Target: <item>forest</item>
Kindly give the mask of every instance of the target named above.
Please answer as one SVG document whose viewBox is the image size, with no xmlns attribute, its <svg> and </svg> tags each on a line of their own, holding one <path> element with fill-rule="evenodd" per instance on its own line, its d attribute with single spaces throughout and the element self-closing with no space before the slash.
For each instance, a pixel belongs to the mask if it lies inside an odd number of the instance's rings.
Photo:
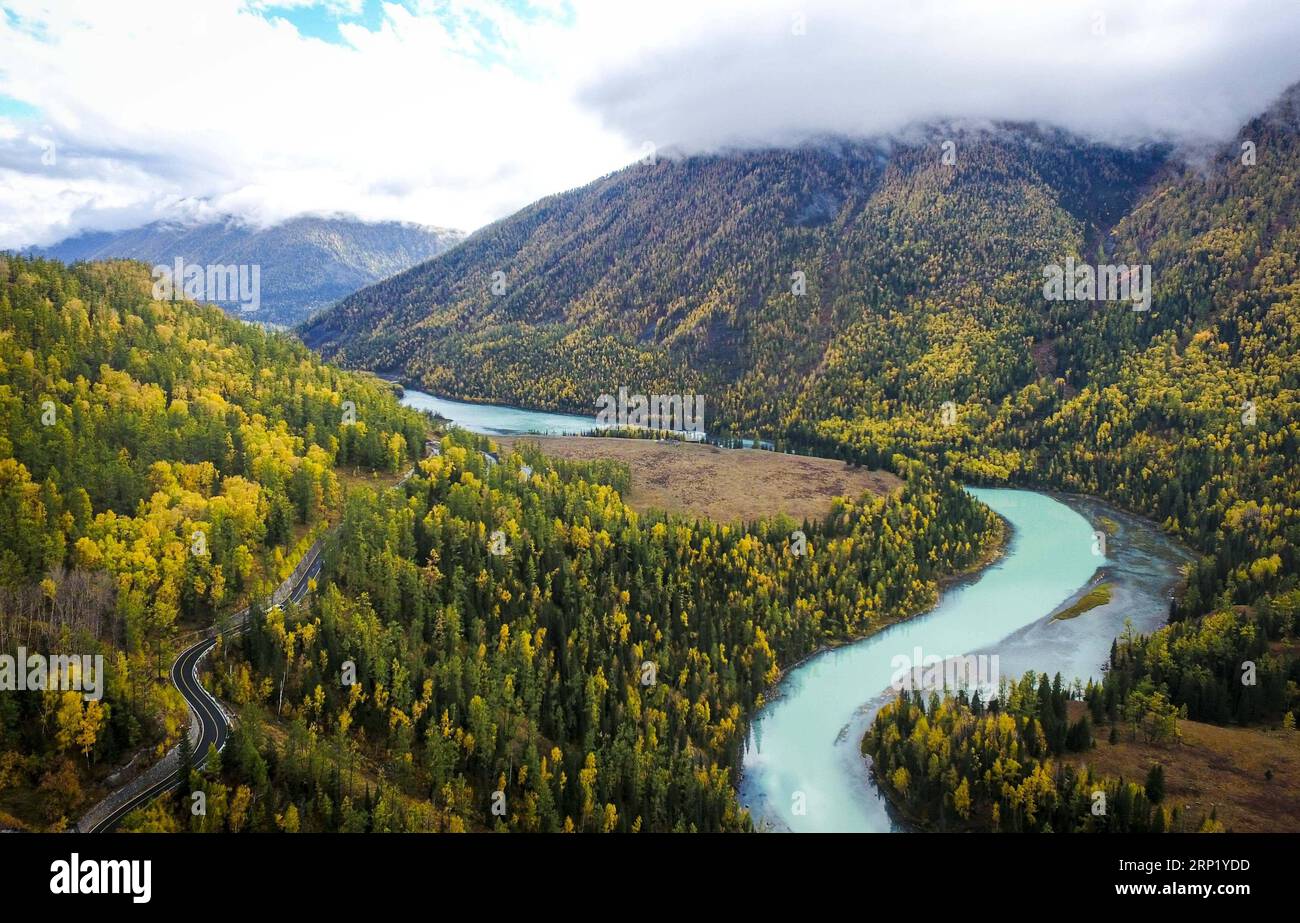
<svg viewBox="0 0 1300 923">
<path fill-rule="evenodd" d="M 1143 637 L 1129 630 L 1114 641 L 1103 682 L 1090 686 L 1085 698 L 1097 721 L 1104 715 L 1113 724 L 1130 706 L 1134 697 L 1147 698 L 1161 693 L 1189 719 L 1215 723 L 1245 725 L 1294 721 L 1300 685 L 1300 661 L 1289 647 L 1300 632 L 1300 591 L 1290 590 L 1282 594 L 1266 596 L 1253 607 L 1229 607 L 1196 619 L 1177 621 Z"/>
<path fill-rule="evenodd" d="M 1144 637 L 1129 628 L 1115 640 L 1101 681 L 1064 687 L 1058 674 L 1050 684 L 1046 675 L 1025 674 L 1018 683 L 1002 683 L 997 697 L 985 703 L 961 690 L 923 698 L 920 692 L 908 693 L 881 709 L 860 745 L 872 759 L 874 776 L 912 823 L 924 827 L 989 831 L 1108 832 L 1223 831 L 1214 814 L 1197 818 L 1183 816 L 1176 806 L 1160 807 L 1164 769 L 1153 769 L 1145 785 L 1093 774 L 1085 756 L 1096 745 L 1136 739 L 1168 747 L 1169 759 L 1176 762 L 1181 720 L 1252 725 L 1267 722 L 1294 731 L 1300 660 L 1275 648 L 1280 639 L 1294 639 L 1300 631 L 1300 590 L 1261 599 L 1255 609 L 1228 608 L 1194 620 L 1176 621 Z M 1084 754 L 1082 771 L 1059 759 L 1066 752 Z M 1086 705 L 1083 714 L 1071 721 L 1067 706 L 1073 700 Z M 1097 791 L 1114 812 L 1096 813 Z"/>
<path fill-rule="evenodd" d="M 1213 816 L 1189 817 L 1176 805 L 1164 805 L 1163 770 L 1153 770 L 1143 783 L 1097 775 L 1059 760 L 1066 751 L 1086 751 L 1093 746 L 1093 725 L 1087 715 L 1070 724 L 1065 705 L 1079 693 L 1063 687 L 1060 676 L 1028 673 L 1016 683 L 1003 682 L 998 695 L 983 703 L 977 691 L 969 699 L 964 691 L 942 697 L 933 692 L 926 700 L 920 691 L 908 692 L 880 709 L 862 743 L 862 751 L 873 758 L 873 775 L 908 819 L 924 829 L 1000 832 L 1124 833 L 1221 832 L 1223 827 Z"/>
<path fill-rule="evenodd" d="M 792 553 L 789 521 L 761 521 L 741 528 L 659 514 L 642 517 L 622 503 L 608 463 L 553 463 L 532 449 L 489 465 L 486 439 L 455 430 L 400 490 L 351 492 L 340 528 L 327 545 L 327 580 L 317 598 L 301 609 L 264 612 L 245 636 L 221 649 L 213 670 L 215 692 L 240 709 L 241 722 L 216 771 L 196 781 L 228 812 L 192 820 L 197 829 L 284 829 L 288 815 L 299 830 L 728 831 L 752 828 L 733 788 L 750 718 L 785 666 L 827 643 L 862 635 L 933 604 L 938 576 L 971 566 L 1001 534 L 996 517 L 951 483 L 936 484 L 916 465 L 896 495 L 839 501 L 825 523 L 806 523 L 806 554 Z M 161 823 L 156 812 L 142 811 L 128 823 L 144 830 Z M 493 553 L 492 533 L 505 535 L 504 553 Z"/>
<path fill-rule="evenodd" d="M 69 651 L 104 656 L 107 684 L 102 700 L 84 701 L 74 690 L 0 694 L 0 823 L 61 829 L 99 788 L 103 768 L 143 747 L 160 753 L 178 738 L 187 719 L 184 704 L 165 674 L 178 637 L 261 595 L 285 577 L 311 542 L 341 513 L 345 480 L 362 471 L 400 472 L 422 453 L 425 425 L 419 415 L 399 407 L 386 383 L 326 366 L 294 338 L 230 319 L 217 308 L 152 300 L 148 267 L 133 263 L 87 263 L 68 268 L 55 261 L 0 255 L 0 522 L 0 650 Z"/>
</svg>

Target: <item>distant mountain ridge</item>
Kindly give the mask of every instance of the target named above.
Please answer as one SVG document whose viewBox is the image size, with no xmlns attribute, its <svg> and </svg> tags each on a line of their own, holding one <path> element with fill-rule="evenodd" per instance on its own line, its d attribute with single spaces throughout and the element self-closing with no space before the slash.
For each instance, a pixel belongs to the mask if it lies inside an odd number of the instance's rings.
<svg viewBox="0 0 1300 923">
<path fill-rule="evenodd" d="M 89 232 L 32 252 L 71 263 L 79 260 L 134 259 L 153 265 L 172 265 L 178 257 L 191 264 L 254 264 L 260 266 L 261 308 L 251 319 L 290 326 L 363 287 L 428 260 L 460 242 L 462 231 L 393 221 L 371 223 L 347 216 L 301 216 L 267 227 L 256 227 L 231 217 L 195 224 L 159 221 L 137 228 L 113 232 Z"/>
</svg>

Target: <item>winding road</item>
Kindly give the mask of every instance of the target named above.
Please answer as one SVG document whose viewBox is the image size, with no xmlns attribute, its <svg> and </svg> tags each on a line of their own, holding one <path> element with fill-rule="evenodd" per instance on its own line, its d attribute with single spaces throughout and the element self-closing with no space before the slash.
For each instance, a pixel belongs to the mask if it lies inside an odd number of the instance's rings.
<svg viewBox="0 0 1300 923">
<path fill-rule="evenodd" d="M 221 633 L 211 628 L 201 640 L 184 650 L 173 663 L 170 672 L 172 682 L 188 703 L 191 714 L 199 729 L 198 741 L 193 749 L 195 769 L 201 768 L 205 762 L 210 748 L 215 746 L 218 753 L 225 748 L 231 725 L 231 717 L 217 699 L 207 691 L 198 678 L 198 665 L 212 649 Z M 167 774 L 160 780 L 128 798 L 90 826 L 86 832 L 97 833 L 109 832 L 130 812 L 182 784 L 180 770 Z M 318 540 L 308 551 L 294 573 L 270 596 L 270 606 L 299 601 L 309 592 L 310 582 L 320 573 L 322 541 Z M 228 636 L 238 635 L 247 630 L 250 610 L 246 608 L 234 614 L 233 625 L 223 633 Z"/>
<path fill-rule="evenodd" d="M 246 607 L 233 614 L 231 627 L 220 633 L 215 627 L 208 630 L 199 641 L 184 650 L 173 663 L 170 672 L 171 680 L 187 702 L 193 721 L 197 722 L 199 737 L 193 749 L 195 770 L 203 767 L 210 748 L 214 745 L 218 753 L 223 750 L 228 737 L 232 719 L 218 700 L 205 689 L 198 677 L 198 665 L 214 646 L 219 635 L 235 636 L 247 630 L 250 608 Z M 77 825 L 77 829 L 92 833 L 109 832 L 130 812 L 182 784 L 179 769 L 167 772 L 167 763 L 174 751 L 141 775 L 122 786 L 92 808 Z M 309 548 L 292 574 L 274 591 L 266 602 L 268 607 L 299 602 L 309 591 L 311 582 L 321 571 L 323 536 Z M 415 474 L 416 466 L 412 466 L 389 489 L 398 489 Z M 130 790 L 141 785 L 143 779 L 143 787 L 137 793 Z M 161 777 L 153 781 L 148 778 L 153 775 Z M 426 443 L 426 455 L 432 454 Z"/>
</svg>

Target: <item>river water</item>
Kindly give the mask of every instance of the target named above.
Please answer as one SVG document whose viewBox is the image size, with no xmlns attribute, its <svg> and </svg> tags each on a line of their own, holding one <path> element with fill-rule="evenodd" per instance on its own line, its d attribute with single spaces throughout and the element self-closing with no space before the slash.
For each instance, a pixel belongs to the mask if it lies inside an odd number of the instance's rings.
<svg viewBox="0 0 1300 923">
<path fill-rule="evenodd" d="M 752 724 L 739 787 L 741 799 L 763 829 L 802 832 L 878 832 L 902 830 L 871 780 L 858 744 L 875 710 L 895 694 L 889 688 L 897 657 L 931 656 L 996 655 L 998 673 L 1011 680 L 1030 670 L 1062 675 L 1063 680 L 1098 678 L 1112 642 L 1129 620 L 1137 631 L 1149 632 L 1166 622 L 1169 596 L 1187 554 L 1149 524 L 1091 498 L 1054 496 L 1029 490 L 974 488 L 970 491 L 1011 524 L 1010 538 L 1002 558 L 972 578 L 945 590 L 934 610 L 853 643 L 819 653 L 789 671 Z M 452 401 L 407 389 L 403 404 L 433 411 L 470 430 L 491 435 L 532 433 L 573 434 L 591 430 L 592 418 Z M 1101 581 L 1111 586 L 1111 601 L 1066 621 L 1052 617 Z M 1103 550 L 1094 534 L 1098 529 L 1107 533 Z"/>
<path fill-rule="evenodd" d="M 579 435 L 595 429 L 595 417 L 526 410 L 506 405 L 478 404 L 463 402 L 437 397 L 415 389 L 406 389 L 400 403 L 416 409 L 432 411 L 471 431 L 492 436 L 526 434 L 563 435 Z"/>
<path fill-rule="evenodd" d="M 934 610 L 854 643 L 820 653 L 790 671 L 753 722 L 744 760 L 740 796 L 760 827 L 782 832 L 880 832 L 901 830 L 869 776 L 859 743 L 875 711 L 896 694 L 889 689 L 897 657 L 940 656 L 996 655 L 999 674 L 1011 680 L 1030 670 L 1062 675 L 1063 680 L 1098 678 L 1112 642 L 1129 619 L 1138 631 L 1151 631 L 1166 622 L 1169 597 L 1186 554 L 1146 523 L 1089 498 L 1060 498 L 1027 490 L 975 488 L 970 491 L 1009 522 L 1013 530 L 1003 558 L 972 579 L 946 590 Z M 1101 581 L 1112 586 L 1112 601 L 1066 621 L 1051 616 Z M 1093 532 L 1108 531 L 1103 556 Z"/>
</svg>

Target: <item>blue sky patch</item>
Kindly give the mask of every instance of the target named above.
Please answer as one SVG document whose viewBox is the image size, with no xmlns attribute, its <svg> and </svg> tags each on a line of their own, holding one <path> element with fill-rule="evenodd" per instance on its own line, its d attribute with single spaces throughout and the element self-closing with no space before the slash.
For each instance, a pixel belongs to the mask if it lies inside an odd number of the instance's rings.
<svg viewBox="0 0 1300 923">
<path fill-rule="evenodd" d="M 0 93 L 0 117 L 15 119 L 37 119 L 41 114 L 38 108 L 27 103 Z"/>
<path fill-rule="evenodd" d="M 324 2 L 305 7 L 279 7 L 272 5 L 256 10 L 258 14 L 269 20 L 279 19 L 291 23 L 303 37 L 316 39 L 338 45 L 347 45 L 339 30 L 340 24 L 359 25 L 370 31 L 377 31 L 383 19 L 381 0 L 365 0 L 360 12 L 356 14 Z M 396 0 L 409 8 L 410 4 L 400 0 Z"/>
</svg>

